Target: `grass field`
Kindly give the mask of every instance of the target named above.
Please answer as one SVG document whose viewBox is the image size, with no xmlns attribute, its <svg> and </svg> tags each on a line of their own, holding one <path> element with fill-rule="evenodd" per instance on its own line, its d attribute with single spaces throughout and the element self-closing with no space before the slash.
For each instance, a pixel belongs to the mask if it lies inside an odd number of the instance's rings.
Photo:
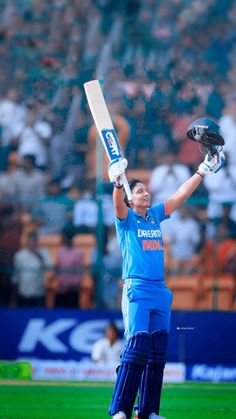
<svg viewBox="0 0 236 419">
<path fill-rule="evenodd" d="M 112 392 L 112 385 L 109 383 L 90 383 L 40 382 L 15 382 L 9 381 L 0 381 L 0 419 L 95 419 L 102 419 L 109 418 L 107 411 Z M 226 419 L 236 419 L 236 384 L 188 383 L 185 384 L 165 385 L 163 391 L 161 414 L 168 419 Z"/>
</svg>

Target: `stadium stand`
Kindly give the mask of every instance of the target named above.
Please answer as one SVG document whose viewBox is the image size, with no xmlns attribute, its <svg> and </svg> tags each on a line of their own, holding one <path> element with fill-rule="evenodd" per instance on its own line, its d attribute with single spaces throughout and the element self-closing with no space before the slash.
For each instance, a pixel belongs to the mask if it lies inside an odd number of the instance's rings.
<svg viewBox="0 0 236 419">
<path fill-rule="evenodd" d="M 49 2 L 9 2 L 0 1 L 0 198 L 1 210 L 0 231 L 5 231 L 6 201 L 15 215 L 20 208 L 22 228 L 21 247 L 25 244 L 28 233 L 40 227 L 33 219 L 31 210 L 25 211 L 15 199 L 12 175 L 21 164 L 23 155 L 27 152 L 38 158 L 38 168 L 46 175 L 47 185 L 53 180 L 60 182 L 60 196 L 67 195 L 72 187 L 77 193 L 70 200 L 72 208 L 81 194 L 86 183 L 96 185 L 96 132 L 88 110 L 82 83 L 96 77 L 102 79 L 107 101 L 125 154 L 129 161 L 128 177 L 140 177 L 148 184 L 156 165 L 165 164 L 166 153 L 171 150 L 174 154 L 176 163 L 183 163 L 192 174 L 203 156 L 197 148 L 186 139 L 186 125 L 198 115 L 208 114 L 220 120 L 227 141 L 225 147 L 231 182 L 235 182 L 236 165 L 235 156 L 236 115 L 235 99 L 236 77 L 235 30 L 235 1 L 201 0 L 196 2 L 176 1 L 135 1 L 135 8 L 130 0 L 118 2 L 107 1 L 77 0 L 72 2 L 53 0 Z M 200 209 L 212 206 L 207 191 L 204 185 L 191 198 L 193 214 L 201 226 L 201 241 L 190 264 L 193 271 L 191 277 L 175 277 L 171 263 L 171 242 L 167 243 L 166 262 L 166 271 L 169 284 L 174 293 L 174 309 L 211 309 L 213 290 L 211 276 L 216 274 L 219 282 L 219 309 L 235 309 L 235 289 L 231 282 L 236 279 L 235 252 L 236 194 L 232 189 L 230 208 L 230 227 L 226 236 L 219 239 L 219 219 L 211 218 L 209 214 L 204 222 L 200 221 Z M 75 230 L 74 245 L 82 248 L 85 254 L 86 275 L 84 281 L 84 291 L 80 297 L 80 307 L 94 307 L 94 286 L 91 273 L 92 254 L 97 248 L 96 234 L 78 234 L 68 211 L 66 221 Z M 49 249 L 54 261 L 61 241 L 60 232 L 40 237 L 41 244 Z M 6 264 L 3 260 L 0 267 L 0 295 L 4 285 Z M 47 306 L 53 306 L 53 294 L 52 289 L 49 293 Z M 4 297 L 0 304 L 9 307 L 9 297 Z M 108 184 L 106 166 L 104 162 L 104 186 Z M 218 218 L 223 217 L 223 208 L 217 205 Z M 13 266 L 7 266 L 8 272 L 12 272 Z M 207 279 L 197 279 L 198 274 Z M 91 26 L 91 14 L 94 18 Z"/>
<path fill-rule="evenodd" d="M 201 281 L 200 285 L 201 289 L 201 297 L 198 302 L 197 308 L 201 310 L 210 310 L 214 309 L 223 310 L 233 310 L 234 304 L 235 282 L 233 275 L 229 274 L 223 274 L 215 277 L 204 277 Z"/>
<path fill-rule="evenodd" d="M 181 275 L 180 277 L 176 276 L 171 279 L 167 279 L 167 285 L 173 293 L 173 301 L 172 305 L 173 309 L 180 310 L 196 310 L 198 307 L 198 302 L 199 280 L 200 280 L 199 275 L 195 275 L 187 276 Z"/>
</svg>

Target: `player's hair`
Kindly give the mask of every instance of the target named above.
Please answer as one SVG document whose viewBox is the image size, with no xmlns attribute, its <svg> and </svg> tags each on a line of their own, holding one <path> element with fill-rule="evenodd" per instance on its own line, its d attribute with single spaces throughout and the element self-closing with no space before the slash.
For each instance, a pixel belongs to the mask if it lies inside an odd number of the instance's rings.
<svg viewBox="0 0 236 419">
<path fill-rule="evenodd" d="M 142 183 L 142 184 L 144 183 L 141 179 L 137 178 L 132 179 L 129 183 L 130 188 L 131 192 L 132 192 L 135 187 L 138 183 Z M 130 206 L 126 192 L 125 191 L 124 197 L 124 201 L 127 207 L 131 207 Z"/>
</svg>

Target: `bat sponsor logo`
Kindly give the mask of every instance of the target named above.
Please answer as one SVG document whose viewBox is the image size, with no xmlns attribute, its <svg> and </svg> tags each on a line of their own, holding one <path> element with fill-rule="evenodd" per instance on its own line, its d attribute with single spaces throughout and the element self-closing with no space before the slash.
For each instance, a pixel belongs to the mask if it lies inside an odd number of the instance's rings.
<svg viewBox="0 0 236 419">
<path fill-rule="evenodd" d="M 101 133 L 106 146 L 108 152 L 111 159 L 123 157 L 123 154 L 118 141 L 116 134 L 114 130 L 102 130 Z"/>
</svg>

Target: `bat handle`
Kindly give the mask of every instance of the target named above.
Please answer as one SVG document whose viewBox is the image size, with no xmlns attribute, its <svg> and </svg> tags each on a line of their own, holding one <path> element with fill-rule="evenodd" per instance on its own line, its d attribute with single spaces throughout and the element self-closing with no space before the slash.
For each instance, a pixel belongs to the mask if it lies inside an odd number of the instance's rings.
<svg viewBox="0 0 236 419">
<path fill-rule="evenodd" d="M 131 201 L 133 198 L 132 193 L 130 189 L 130 186 L 129 186 L 127 178 L 125 174 L 123 174 L 119 177 L 121 177 L 122 182 L 124 186 L 125 191 L 127 195 L 128 200 Z"/>
</svg>

